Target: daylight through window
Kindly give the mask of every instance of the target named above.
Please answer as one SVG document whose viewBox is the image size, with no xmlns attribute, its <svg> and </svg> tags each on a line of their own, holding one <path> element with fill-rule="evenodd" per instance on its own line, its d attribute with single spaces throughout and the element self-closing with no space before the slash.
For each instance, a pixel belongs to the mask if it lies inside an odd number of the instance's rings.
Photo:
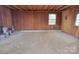
<svg viewBox="0 0 79 59">
<path fill-rule="evenodd" d="M 76 18 L 75 26 L 79 26 L 79 13 L 78 15 L 77 13 Z"/>
<path fill-rule="evenodd" d="M 49 14 L 49 25 L 56 25 L 56 14 Z"/>
</svg>

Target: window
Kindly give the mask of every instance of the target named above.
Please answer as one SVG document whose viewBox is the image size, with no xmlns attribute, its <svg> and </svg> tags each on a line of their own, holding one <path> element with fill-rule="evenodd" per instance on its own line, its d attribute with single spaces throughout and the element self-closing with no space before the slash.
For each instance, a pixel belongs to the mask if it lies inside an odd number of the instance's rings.
<svg viewBox="0 0 79 59">
<path fill-rule="evenodd" d="M 52 25 L 56 25 L 56 14 L 49 14 L 49 22 L 48 20 L 49 23 L 47 24 Z"/>
<path fill-rule="evenodd" d="M 79 13 L 78 15 L 77 13 L 76 18 L 75 26 L 79 26 Z"/>
</svg>

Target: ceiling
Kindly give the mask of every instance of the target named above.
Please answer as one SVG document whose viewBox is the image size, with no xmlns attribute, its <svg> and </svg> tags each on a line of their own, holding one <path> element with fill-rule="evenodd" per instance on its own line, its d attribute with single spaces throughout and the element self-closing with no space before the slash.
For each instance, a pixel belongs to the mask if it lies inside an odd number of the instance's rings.
<svg viewBox="0 0 79 59">
<path fill-rule="evenodd" d="M 70 5 L 6 5 L 4 6 L 13 10 L 17 10 L 26 11 L 61 11 L 66 9 L 72 6 Z"/>
</svg>

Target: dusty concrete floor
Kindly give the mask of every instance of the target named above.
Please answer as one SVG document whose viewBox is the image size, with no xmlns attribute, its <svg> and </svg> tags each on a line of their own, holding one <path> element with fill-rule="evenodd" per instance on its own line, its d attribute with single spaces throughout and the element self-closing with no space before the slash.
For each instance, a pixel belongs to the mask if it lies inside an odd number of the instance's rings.
<svg viewBox="0 0 79 59">
<path fill-rule="evenodd" d="M 1 40 L 0 41 L 0 53 L 11 54 L 17 54 L 15 53 L 20 54 L 20 53 L 24 54 L 28 54 L 31 53 L 29 54 L 34 53 L 43 53 L 41 54 L 50 53 L 48 54 L 53 53 L 79 53 L 79 43 L 78 39 L 72 36 L 67 34 L 60 31 L 50 31 L 46 30 L 48 31 L 24 31 L 18 32 L 5 39 Z"/>
</svg>

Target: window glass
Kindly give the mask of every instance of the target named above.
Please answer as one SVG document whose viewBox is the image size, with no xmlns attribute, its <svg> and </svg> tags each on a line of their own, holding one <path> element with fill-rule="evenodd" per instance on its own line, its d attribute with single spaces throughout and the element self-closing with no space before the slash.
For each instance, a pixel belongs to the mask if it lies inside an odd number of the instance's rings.
<svg viewBox="0 0 79 59">
<path fill-rule="evenodd" d="M 49 25 L 56 25 L 56 14 L 49 14 Z"/>
<path fill-rule="evenodd" d="M 79 26 L 79 13 L 78 15 L 77 13 L 76 18 L 75 26 Z"/>
</svg>

